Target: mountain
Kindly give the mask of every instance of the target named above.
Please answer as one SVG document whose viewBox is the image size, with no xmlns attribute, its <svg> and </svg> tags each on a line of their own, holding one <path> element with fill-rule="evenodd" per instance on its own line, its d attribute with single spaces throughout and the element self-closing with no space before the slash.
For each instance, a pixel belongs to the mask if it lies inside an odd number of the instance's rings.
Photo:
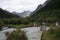
<svg viewBox="0 0 60 40">
<path fill-rule="evenodd" d="M 37 9 L 32 12 L 31 11 L 31 15 L 32 15 L 42 8 L 42 7 L 41 3 L 40 5 L 38 5 Z"/>
<path fill-rule="evenodd" d="M 60 0 L 50 0 L 52 1 L 48 0 L 49 1 L 51 1 L 42 9 L 50 9 L 48 10 L 57 9 L 55 10 L 60 9 Z"/>
<path fill-rule="evenodd" d="M 32 15 L 31 17 L 30 15 L 31 18 L 36 21 L 37 20 L 41 18 L 46 18 L 44 19 L 50 18 L 55 19 L 53 18 L 58 19 L 60 19 L 60 0 L 47 0 L 43 5 L 45 6 L 43 7 Z M 33 19 L 33 18 L 34 18 L 35 19 Z"/>
<path fill-rule="evenodd" d="M 8 18 L 19 17 L 19 16 L 11 13 L 7 11 L 0 8 L 0 18 Z"/>
<path fill-rule="evenodd" d="M 31 11 L 30 13 L 30 11 L 25 11 L 21 13 L 12 12 L 15 14 L 23 18 L 29 16 L 30 16 Z"/>
<path fill-rule="evenodd" d="M 32 12 L 31 11 L 31 15 L 32 15 L 38 11 L 42 9 L 40 8 L 43 8 L 46 4 L 50 2 L 50 1 L 51 0 L 47 1 L 43 4 L 38 5 L 38 7 L 36 8 L 37 9 Z"/>
</svg>

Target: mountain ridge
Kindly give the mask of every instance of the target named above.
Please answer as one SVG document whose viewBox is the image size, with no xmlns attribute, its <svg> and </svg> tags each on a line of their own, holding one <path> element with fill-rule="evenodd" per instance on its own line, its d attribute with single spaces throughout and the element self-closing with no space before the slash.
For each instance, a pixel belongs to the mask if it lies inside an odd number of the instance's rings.
<svg viewBox="0 0 60 40">
<path fill-rule="evenodd" d="M 0 9 L 0 18 L 8 18 L 19 17 L 18 15 L 13 14 L 8 11 L 4 10 L 1 8 Z"/>
<path fill-rule="evenodd" d="M 46 19 L 47 21 L 48 18 L 52 19 L 50 18 L 58 20 L 60 19 L 60 0 L 47 0 L 48 2 L 45 6 L 32 15 L 30 16 L 32 19 L 32 20 L 37 21 L 37 20 L 41 20 L 41 18 Z M 49 1 L 50 1 L 50 2 L 49 3 Z M 33 18 L 34 18 L 35 19 L 33 19 Z"/>
<path fill-rule="evenodd" d="M 46 4 L 50 2 L 50 0 L 46 0 L 48 1 L 44 2 L 44 4 L 37 5 L 39 6 L 35 9 L 37 10 L 34 10 L 32 13 L 31 11 L 31 15 L 32 15 L 43 8 Z"/>
<path fill-rule="evenodd" d="M 20 13 L 14 12 L 12 13 L 15 14 L 23 18 L 27 17 L 28 15 L 29 17 L 31 12 L 29 11 L 25 11 Z"/>
</svg>

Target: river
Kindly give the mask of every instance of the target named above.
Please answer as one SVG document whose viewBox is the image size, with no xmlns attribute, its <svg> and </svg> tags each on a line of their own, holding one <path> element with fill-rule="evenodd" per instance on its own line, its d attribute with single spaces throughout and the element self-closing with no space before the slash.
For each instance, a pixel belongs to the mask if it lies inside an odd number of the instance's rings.
<svg viewBox="0 0 60 40">
<path fill-rule="evenodd" d="M 31 27 L 27 28 L 22 28 L 21 30 L 26 32 L 26 36 L 28 37 L 28 40 L 41 40 L 41 37 L 42 31 L 40 31 L 40 27 Z M 6 40 L 5 32 L 8 32 L 6 31 L 10 32 L 17 29 L 12 28 L 8 28 L 8 29 L 0 31 L 0 40 Z"/>
</svg>

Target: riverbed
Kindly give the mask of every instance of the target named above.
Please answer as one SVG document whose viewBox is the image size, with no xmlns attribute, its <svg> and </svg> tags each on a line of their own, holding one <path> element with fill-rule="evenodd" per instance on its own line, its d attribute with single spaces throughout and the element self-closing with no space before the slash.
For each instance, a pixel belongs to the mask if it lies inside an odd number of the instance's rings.
<svg viewBox="0 0 60 40">
<path fill-rule="evenodd" d="M 28 40 L 41 40 L 42 31 L 40 31 L 40 27 L 31 27 L 27 28 L 23 28 L 21 30 L 25 32 L 26 32 L 26 36 L 28 37 Z M 6 31 L 10 32 L 17 29 L 12 28 L 8 28 L 8 29 L 0 31 L 0 40 L 6 40 L 5 32 L 8 32 Z"/>
</svg>

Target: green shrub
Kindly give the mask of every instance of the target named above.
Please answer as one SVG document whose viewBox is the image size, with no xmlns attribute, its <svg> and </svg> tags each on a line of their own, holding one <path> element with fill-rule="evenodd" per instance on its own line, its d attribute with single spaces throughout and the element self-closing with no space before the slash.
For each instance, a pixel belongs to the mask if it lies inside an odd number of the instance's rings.
<svg viewBox="0 0 60 40">
<path fill-rule="evenodd" d="M 24 32 L 20 30 L 16 30 L 18 31 L 14 31 L 8 34 L 7 36 L 7 40 L 27 40 L 27 38 L 25 32 Z"/>
<path fill-rule="evenodd" d="M 53 29 L 49 29 L 49 30 L 44 32 L 42 36 L 42 40 L 60 40 L 60 28 L 51 28 Z"/>
<path fill-rule="evenodd" d="M 5 35 L 8 36 L 9 34 L 9 32 L 5 32 Z"/>
<path fill-rule="evenodd" d="M 0 30 L 2 30 L 2 26 L 0 26 Z"/>
</svg>

